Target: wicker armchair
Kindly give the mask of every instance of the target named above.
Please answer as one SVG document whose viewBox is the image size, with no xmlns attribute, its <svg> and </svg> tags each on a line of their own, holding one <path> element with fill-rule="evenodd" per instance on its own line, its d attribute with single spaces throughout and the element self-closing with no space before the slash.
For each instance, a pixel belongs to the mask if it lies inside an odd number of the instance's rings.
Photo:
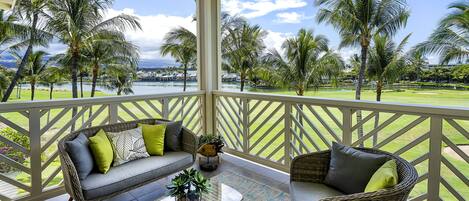
<svg viewBox="0 0 469 201">
<path fill-rule="evenodd" d="M 156 119 L 145 119 L 136 121 L 121 123 L 99 126 L 76 131 L 64 137 L 63 139 L 59 141 L 58 145 L 62 171 L 64 176 L 64 184 L 66 192 L 71 196 L 70 200 L 84 201 L 85 200 L 101 200 L 113 197 L 119 194 L 145 185 L 190 167 L 194 164 L 196 157 L 198 139 L 194 133 L 183 127 L 182 131 L 183 139 L 183 151 L 189 153 L 193 156 L 193 160 L 191 164 L 179 169 L 174 169 L 172 173 L 161 175 L 160 177 L 145 181 L 119 192 L 115 192 L 106 196 L 93 199 L 85 199 L 83 192 L 81 183 L 74 165 L 66 149 L 65 142 L 75 139 L 79 134 L 83 134 L 88 137 L 92 136 L 102 129 L 108 132 L 118 132 L 136 128 L 138 123 L 147 124 L 154 124 L 155 120 L 164 121 L 168 120 Z"/>
<path fill-rule="evenodd" d="M 363 148 L 355 148 L 365 152 L 387 155 L 390 158 L 396 160 L 399 179 L 399 183 L 395 186 L 391 188 L 375 192 L 365 193 L 361 193 L 346 195 L 323 198 L 321 201 L 343 201 L 347 200 L 360 201 L 403 201 L 407 200 L 409 194 L 415 185 L 418 177 L 417 171 L 415 169 L 410 163 L 399 157 L 386 152 L 373 149 Z M 290 175 L 291 177 L 291 182 L 309 182 L 322 184 L 328 172 L 331 152 L 329 151 L 318 152 L 299 156 L 293 159 L 291 163 Z"/>
</svg>

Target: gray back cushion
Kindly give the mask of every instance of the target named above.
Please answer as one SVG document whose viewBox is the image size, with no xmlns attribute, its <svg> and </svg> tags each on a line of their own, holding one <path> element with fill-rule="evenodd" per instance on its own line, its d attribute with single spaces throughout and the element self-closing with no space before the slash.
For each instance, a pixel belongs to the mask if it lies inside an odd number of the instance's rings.
<svg viewBox="0 0 469 201">
<path fill-rule="evenodd" d="M 330 165 L 324 183 L 341 191 L 346 194 L 351 194 L 363 192 L 372 175 L 388 160 L 388 157 L 384 155 L 374 154 L 363 152 L 344 145 L 339 144 L 334 142 L 332 147 Z"/>
<path fill-rule="evenodd" d="M 74 140 L 65 142 L 66 148 L 69 155 L 75 167 L 78 174 L 79 179 L 82 180 L 86 178 L 93 170 L 94 166 L 94 160 L 89 148 L 89 142 L 88 138 L 84 135 L 83 134 L 79 134 Z"/>
<path fill-rule="evenodd" d="M 156 121 L 156 124 L 166 124 L 165 139 L 164 144 L 165 150 L 170 151 L 182 151 L 182 132 L 181 134 L 182 128 L 182 121 L 172 122 L 160 121 Z"/>
</svg>

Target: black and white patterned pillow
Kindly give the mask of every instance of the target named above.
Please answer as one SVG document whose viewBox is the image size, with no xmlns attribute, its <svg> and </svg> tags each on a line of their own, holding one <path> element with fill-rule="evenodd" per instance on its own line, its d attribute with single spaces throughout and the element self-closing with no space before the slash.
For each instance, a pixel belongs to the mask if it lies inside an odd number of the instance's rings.
<svg viewBox="0 0 469 201">
<path fill-rule="evenodd" d="M 111 142 L 113 146 L 114 156 L 114 161 L 113 166 L 117 166 L 128 162 L 134 160 L 142 158 L 149 157 L 149 155 L 146 150 L 141 127 L 137 128 L 120 132 L 107 132 L 108 137 Z"/>
</svg>

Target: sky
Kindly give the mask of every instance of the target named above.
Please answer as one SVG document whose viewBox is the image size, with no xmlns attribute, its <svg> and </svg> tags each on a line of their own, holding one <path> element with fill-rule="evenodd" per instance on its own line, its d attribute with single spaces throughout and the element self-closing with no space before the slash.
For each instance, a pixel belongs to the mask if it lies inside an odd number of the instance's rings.
<svg viewBox="0 0 469 201">
<path fill-rule="evenodd" d="M 268 34 L 264 42 L 268 48 L 279 48 L 285 39 L 296 34 L 300 28 L 313 29 L 315 34 L 325 35 L 329 39 L 331 48 L 337 49 L 341 39 L 334 28 L 329 25 L 317 23 L 315 17 L 318 9 L 314 4 L 314 0 L 222 0 L 222 10 L 233 15 L 239 15 L 247 18 L 249 22 L 260 25 Z M 173 28 L 180 26 L 187 28 L 195 33 L 196 25 L 193 19 L 195 12 L 195 0 L 116 0 L 112 8 L 107 13 L 108 17 L 114 16 L 120 13 L 125 13 L 138 16 L 144 30 L 135 32 L 131 31 L 125 33 L 128 39 L 140 46 L 141 58 L 148 60 L 170 60 L 170 57 L 162 57 L 159 52 L 159 47 L 162 43 L 165 34 Z M 453 0 L 407 0 L 411 14 L 406 27 L 395 36 L 394 41 L 401 41 L 407 34 L 412 33 L 407 49 L 427 39 L 443 16 L 450 11 L 446 8 Z M 360 51 L 354 48 L 344 48 L 337 51 L 346 59 Z M 64 49 L 61 44 L 53 44 L 47 49 L 53 53 L 57 53 Z M 430 63 L 438 63 L 438 58 L 433 56 L 428 56 Z"/>
</svg>

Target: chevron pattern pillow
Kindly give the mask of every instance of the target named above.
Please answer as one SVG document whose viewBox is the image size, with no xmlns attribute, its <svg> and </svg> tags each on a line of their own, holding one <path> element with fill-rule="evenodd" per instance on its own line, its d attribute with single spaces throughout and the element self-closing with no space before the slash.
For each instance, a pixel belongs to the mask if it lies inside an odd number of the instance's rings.
<svg viewBox="0 0 469 201">
<path fill-rule="evenodd" d="M 113 166 L 117 166 L 128 162 L 134 160 L 147 157 L 151 156 L 147 152 L 145 145 L 141 128 L 136 128 L 134 129 L 128 130 L 120 132 L 108 132 L 108 137 L 111 142 L 113 146 L 114 156 L 114 161 Z"/>
</svg>

